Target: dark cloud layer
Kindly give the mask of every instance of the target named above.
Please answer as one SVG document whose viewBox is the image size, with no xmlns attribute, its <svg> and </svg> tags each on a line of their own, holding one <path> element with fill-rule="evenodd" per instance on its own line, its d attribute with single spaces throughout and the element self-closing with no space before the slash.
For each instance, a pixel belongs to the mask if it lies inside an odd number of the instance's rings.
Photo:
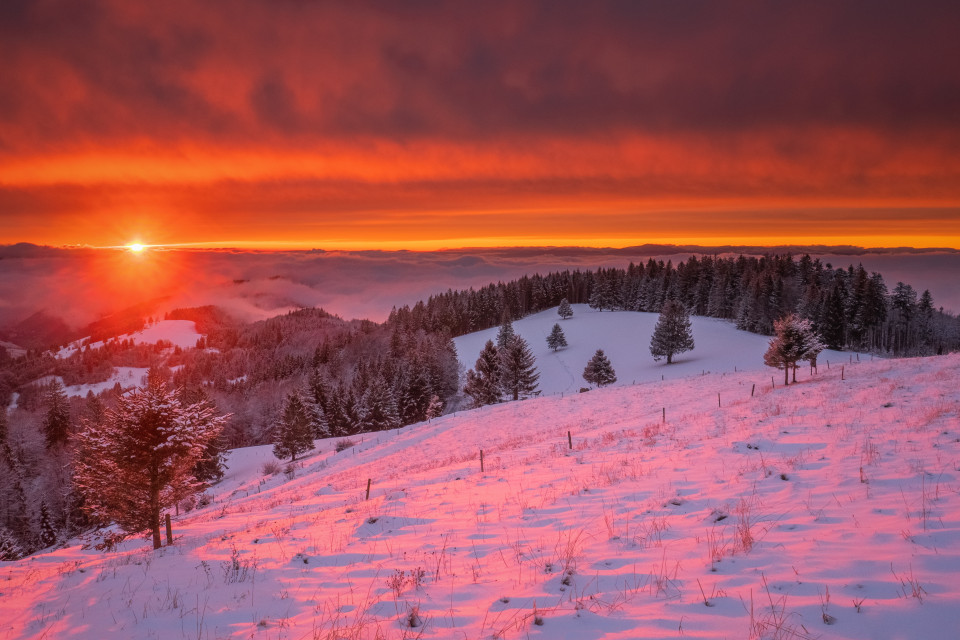
<svg viewBox="0 0 960 640">
<path fill-rule="evenodd" d="M 0 241 L 119 244 L 126 217 L 153 218 L 171 242 L 260 237 L 288 240 L 310 232 L 297 222 L 308 216 L 318 224 L 318 240 L 345 215 L 388 238 L 403 234 L 405 217 L 432 216 L 421 232 L 437 239 L 476 237 L 478 228 L 460 229 L 455 213 L 509 211 L 527 237 L 541 221 L 524 218 L 525 212 L 599 213 L 616 206 L 636 219 L 676 210 L 643 199 L 690 198 L 696 211 L 776 209 L 816 206 L 894 208 L 921 221 L 932 206 L 960 220 L 960 5 L 955 2 L 582 2 L 558 0 L 519 3 L 222 1 L 6 0 L 0 11 Z M 695 238 L 700 218 L 665 232 L 660 236 Z M 271 215 L 272 229 L 242 226 L 263 213 Z M 335 240 L 368 238 L 361 229 L 338 230 Z M 624 219 L 611 216 L 603 236 L 617 235 Z M 833 234 L 841 235 L 859 219 L 853 215 Z M 929 223 L 917 234 L 929 237 L 940 231 Z M 567 228 L 567 237 L 582 238 L 582 230 Z"/>
<path fill-rule="evenodd" d="M 960 9 L 955 2 L 847 2 L 771 3 L 658 2 L 414 3 L 185 2 L 143 3 L 72 0 L 68 2 L 5 2 L 0 10 L 3 97 L 0 106 L 5 146 L 11 150 L 35 149 L 38 145 L 94 143 L 133 136 L 225 140 L 248 136 L 301 144 L 304 136 L 475 137 L 536 133 L 597 135 L 632 130 L 655 132 L 752 130 L 759 127 L 852 126 L 890 130 L 955 128 L 960 114 L 960 38 Z"/>
</svg>

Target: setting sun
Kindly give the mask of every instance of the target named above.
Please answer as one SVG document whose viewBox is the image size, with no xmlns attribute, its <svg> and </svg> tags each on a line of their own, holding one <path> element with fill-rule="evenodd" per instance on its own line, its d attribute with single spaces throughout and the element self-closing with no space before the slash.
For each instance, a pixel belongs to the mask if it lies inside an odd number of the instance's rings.
<svg viewBox="0 0 960 640">
<path fill-rule="evenodd" d="M 135 243 L 136 244 L 132 244 L 128 245 L 128 249 L 132 252 L 137 253 L 141 252 L 145 249 L 144 245 Z"/>
</svg>

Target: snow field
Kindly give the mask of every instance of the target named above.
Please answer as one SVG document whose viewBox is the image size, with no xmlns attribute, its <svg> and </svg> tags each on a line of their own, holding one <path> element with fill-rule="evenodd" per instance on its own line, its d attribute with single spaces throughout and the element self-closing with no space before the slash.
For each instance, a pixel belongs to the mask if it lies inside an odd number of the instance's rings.
<svg viewBox="0 0 960 640">
<path fill-rule="evenodd" d="M 555 307 L 513 322 L 514 331 L 527 340 L 536 359 L 541 395 L 575 392 L 590 385 L 582 378 L 584 368 L 597 349 L 603 349 L 610 360 L 618 378 L 615 387 L 662 379 L 676 379 L 706 372 L 729 372 L 759 369 L 763 367 L 763 355 L 769 345 L 770 337 L 739 331 L 729 321 L 700 317 L 691 317 L 695 349 L 675 356 L 672 364 L 666 365 L 664 360 L 655 362 L 648 349 L 659 314 L 621 311 L 597 311 L 584 304 L 571 305 L 575 316 L 566 320 L 560 319 Z M 458 356 L 465 369 L 473 368 L 486 340 L 495 340 L 500 327 L 496 327 L 454 338 Z M 554 324 L 561 326 L 569 346 L 555 352 L 545 344 Z M 825 350 L 818 359 L 820 364 L 847 362 L 851 354 Z M 779 372 L 778 385 L 784 375 Z M 768 369 L 775 376 L 777 370 Z"/>
<path fill-rule="evenodd" d="M 801 368 L 799 384 L 771 389 L 768 370 L 702 375 L 484 407 L 394 431 L 355 437 L 356 445 L 336 454 L 331 440 L 286 472 L 264 477 L 262 464 L 274 460 L 268 446 L 234 451 L 226 479 L 211 491 L 214 504 L 174 518 L 175 545 L 154 553 L 144 539 L 131 538 L 106 553 L 73 545 L 15 563 L 0 563 L 0 637 L 143 638 L 544 638 L 573 640 L 647 638 L 948 638 L 960 627 L 960 439 L 960 355 L 936 358 L 862 363 L 811 375 Z"/>
<path fill-rule="evenodd" d="M 151 345 L 163 340 L 170 342 L 174 347 L 189 348 L 195 347 L 197 340 L 203 336 L 197 332 L 195 322 L 187 320 L 160 320 L 135 333 L 118 336 L 116 340 L 123 341 L 132 339 L 135 344 L 144 344 Z M 59 358 L 67 358 L 81 349 L 82 340 L 71 344 L 59 350 L 56 355 Z M 105 345 L 104 340 L 89 344 L 91 348 L 99 348 Z"/>
</svg>

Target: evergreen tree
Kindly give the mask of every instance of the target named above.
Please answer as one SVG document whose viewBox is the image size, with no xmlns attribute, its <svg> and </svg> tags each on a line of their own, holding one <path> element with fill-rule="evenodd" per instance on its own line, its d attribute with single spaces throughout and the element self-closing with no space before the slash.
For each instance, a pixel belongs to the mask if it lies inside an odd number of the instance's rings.
<svg viewBox="0 0 960 640">
<path fill-rule="evenodd" d="M 275 432 L 273 452 L 277 458 L 282 459 L 290 456 L 291 462 L 296 460 L 297 455 L 313 449 L 313 426 L 309 410 L 305 402 L 298 393 L 290 393 Z"/>
<path fill-rule="evenodd" d="M 558 313 L 563 320 L 568 319 L 574 315 L 572 308 L 567 298 L 563 298 L 560 303 L 558 310 Z"/>
<path fill-rule="evenodd" d="M 227 444 L 222 432 L 209 439 L 193 469 L 193 476 L 199 483 L 210 484 L 215 483 L 222 479 L 226 471 Z M 178 395 L 182 406 L 192 406 L 197 410 L 203 409 L 212 413 L 216 413 L 216 407 L 203 387 L 197 387 L 189 389 L 182 387 Z M 99 410 L 102 417 L 102 404 Z"/>
<path fill-rule="evenodd" d="M 822 351 L 824 347 L 819 337 L 814 330 L 809 320 L 790 314 L 774 323 L 775 335 L 769 344 L 768 349 L 764 355 L 764 363 L 769 366 L 784 369 L 785 373 L 784 385 L 788 385 L 790 381 L 790 370 L 793 369 L 793 381 L 796 382 L 796 366 L 799 361 L 804 360 L 815 362 L 817 355 Z"/>
<path fill-rule="evenodd" d="M 87 423 L 77 437 L 78 445 L 74 471 L 75 484 L 85 497 L 84 509 L 102 519 L 115 521 L 128 532 L 152 530 L 154 548 L 161 547 L 160 520 L 162 510 L 175 504 L 189 488 L 199 486 L 191 474 L 207 443 L 221 432 L 227 416 L 215 416 L 210 407 L 201 404 L 184 407 L 155 371 L 150 371 L 145 387 L 117 399 L 117 407 L 107 411 L 101 424 Z"/>
<path fill-rule="evenodd" d="M 69 435 L 70 423 L 70 412 L 68 399 L 61 383 L 55 380 L 50 386 L 45 398 L 46 412 L 43 425 L 47 449 L 56 445 L 65 443 Z"/>
<path fill-rule="evenodd" d="M 433 395 L 430 399 L 425 418 L 427 421 L 440 416 L 442 415 L 443 407 L 443 403 L 437 395 Z"/>
<path fill-rule="evenodd" d="M 517 400 L 521 396 L 527 396 L 536 392 L 539 375 L 535 366 L 535 359 L 526 341 L 520 336 L 514 336 L 504 349 L 500 350 L 500 363 L 501 387 L 505 393 L 512 396 L 512 400 Z"/>
<path fill-rule="evenodd" d="M 671 364 L 673 356 L 694 349 L 694 343 L 690 320 L 686 308 L 677 301 L 669 300 L 663 306 L 650 343 L 650 351 L 656 361 L 666 357 L 667 364 Z"/>
<path fill-rule="evenodd" d="M 57 535 L 50 518 L 49 511 L 46 502 L 41 499 L 40 512 L 40 529 L 39 540 L 41 548 L 46 548 L 51 546 L 56 543 Z"/>
<path fill-rule="evenodd" d="M 319 403 L 314 402 L 311 398 L 307 397 L 304 401 L 308 412 L 313 438 L 317 439 L 330 437 L 331 431 L 324 409 Z"/>
<path fill-rule="evenodd" d="M 474 406 L 478 407 L 499 402 L 501 398 L 501 385 L 499 349 L 488 339 L 475 364 L 475 368 L 468 371 L 466 375 L 466 382 L 464 386 L 464 393 L 472 398 Z"/>
<path fill-rule="evenodd" d="M 842 351 L 845 345 L 846 326 L 845 313 L 846 288 L 842 281 L 838 281 L 833 286 L 827 296 L 823 305 L 822 314 L 820 325 L 823 338 L 828 348 Z"/>
<path fill-rule="evenodd" d="M 604 308 L 610 309 L 614 308 L 614 297 L 612 275 L 613 274 L 599 267 L 593 283 L 593 287 L 589 299 L 589 306 L 602 312 Z"/>
<path fill-rule="evenodd" d="M 498 332 L 497 339 L 497 348 L 502 350 L 516 335 L 511 322 L 507 316 L 505 316 Z"/>
<path fill-rule="evenodd" d="M 0 525 L 0 561 L 12 561 L 20 559 L 24 554 L 23 550 L 16 538 L 11 532 Z"/>
<path fill-rule="evenodd" d="M 370 384 L 361 399 L 361 422 L 365 431 L 380 431 L 392 429 L 399 427 L 400 423 L 396 400 L 389 386 L 384 378 L 378 375 Z"/>
<path fill-rule="evenodd" d="M 589 384 L 595 384 L 600 387 L 616 382 L 617 378 L 614 370 L 609 360 L 605 355 L 602 349 L 598 349 L 586 366 L 583 372 L 583 377 Z"/>
<path fill-rule="evenodd" d="M 421 368 L 420 363 L 415 363 L 407 373 L 403 376 L 399 407 L 400 411 L 400 419 L 402 424 L 411 424 L 425 420 L 431 398 L 434 394 L 432 392 L 428 372 Z"/>
<path fill-rule="evenodd" d="M 560 348 L 563 348 L 568 346 L 565 336 L 559 324 L 555 324 L 553 327 L 551 332 L 546 339 L 548 347 L 556 351 Z"/>
<path fill-rule="evenodd" d="M 331 437 L 341 437 L 351 434 L 351 424 L 349 422 L 344 401 L 347 392 L 344 384 L 341 380 L 336 389 L 329 393 L 325 407 L 325 415 L 330 433 Z"/>
</svg>

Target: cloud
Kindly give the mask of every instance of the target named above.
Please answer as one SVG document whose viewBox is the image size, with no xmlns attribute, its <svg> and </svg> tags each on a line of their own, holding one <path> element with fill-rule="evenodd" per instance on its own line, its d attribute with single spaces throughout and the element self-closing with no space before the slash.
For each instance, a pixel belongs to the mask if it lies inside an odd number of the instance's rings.
<svg viewBox="0 0 960 640">
<path fill-rule="evenodd" d="M 614 250 L 573 247 L 541 248 L 509 248 L 430 252 L 359 251 L 355 252 L 152 251 L 137 255 L 114 250 L 62 250 L 20 246 L 0 248 L 0 327 L 10 326 L 42 308 L 76 328 L 102 316 L 145 301 L 155 300 L 158 315 L 175 308 L 217 304 L 244 321 L 259 320 L 305 306 L 317 306 L 345 318 L 385 320 L 392 307 L 412 304 L 448 289 L 475 288 L 528 275 L 568 269 L 626 265 L 653 257 L 677 263 L 693 254 L 763 254 L 769 247 L 701 247 L 645 246 Z M 960 291 L 953 275 L 960 267 L 960 252 L 887 251 L 874 254 L 855 247 L 842 248 L 809 247 L 836 267 L 862 263 L 870 270 L 880 270 L 891 288 L 898 279 L 911 284 L 919 291 L 929 288 L 937 305 L 960 312 Z M 805 247 L 784 247 L 795 255 L 805 251 Z"/>
<path fill-rule="evenodd" d="M 309 238 L 320 243 L 385 238 L 448 240 L 455 246 L 490 232 L 484 220 L 512 219 L 521 229 L 510 237 L 531 238 L 549 216 L 600 214 L 599 237 L 614 237 L 635 212 L 641 229 L 680 210 L 697 212 L 664 228 L 659 239 L 692 238 L 716 211 L 832 209 L 896 208 L 921 222 L 935 208 L 949 208 L 955 221 L 960 194 L 960 80 L 951 62 L 960 58 L 960 6 L 955 3 L 808 3 L 792 6 L 704 2 L 663 3 L 546 1 L 523 3 L 360 2 L 343 4 L 263 1 L 130 3 L 119 0 L 3 2 L 0 13 L 0 241 L 116 244 L 128 217 L 152 220 L 169 241 Z M 583 237 L 583 229 L 562 225 L 567 241 Z M 759 216 L 735 230 L 767 228 Z M 931 222 L 918 235 L 940 233 Z"/>
</svg>

